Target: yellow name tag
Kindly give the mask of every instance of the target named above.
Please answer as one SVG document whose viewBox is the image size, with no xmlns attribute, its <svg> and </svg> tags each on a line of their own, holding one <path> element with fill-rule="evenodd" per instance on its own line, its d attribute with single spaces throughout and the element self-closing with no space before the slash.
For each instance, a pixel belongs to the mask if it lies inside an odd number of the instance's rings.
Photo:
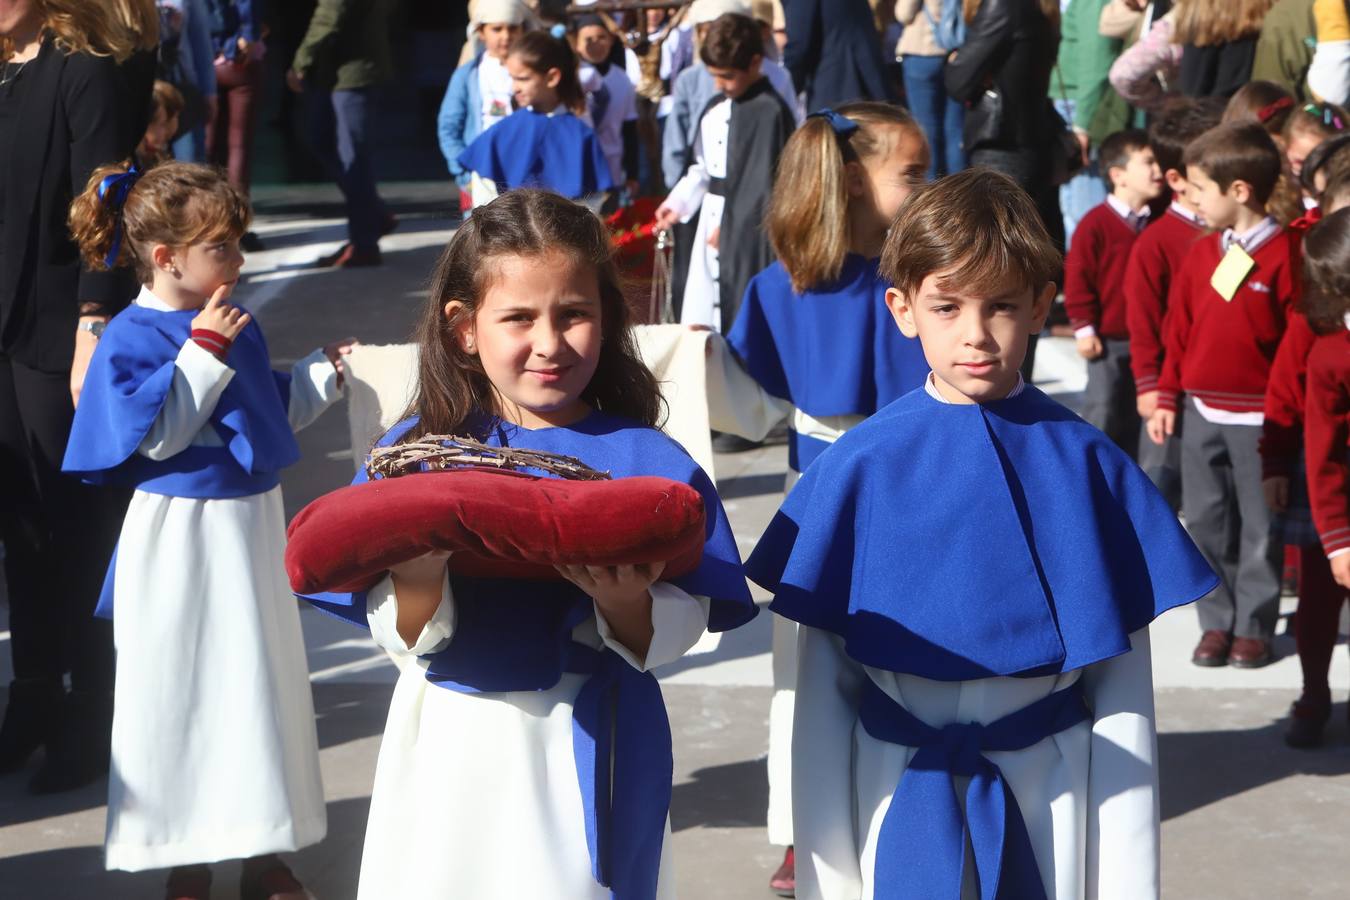
<svg viewBox="0 0 1350 900">
<path fill-rule="evenodd" d="M 1213 273 L 1210 280 L 1211 286 L 1227 301 L 1231 301 L 1244 280 L 1254 267 L 1255 263 L 1245 250 L 1234 243 L 1229 249 Z"/>
</svg>

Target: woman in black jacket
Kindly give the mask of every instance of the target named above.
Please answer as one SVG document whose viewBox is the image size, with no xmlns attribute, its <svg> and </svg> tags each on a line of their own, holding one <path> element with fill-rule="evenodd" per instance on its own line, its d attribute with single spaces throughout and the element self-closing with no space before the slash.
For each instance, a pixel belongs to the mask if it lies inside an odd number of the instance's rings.
<svg viewBox="0 0 1350 900">
<path fill-rule="evenodd" d="M 966 0 L 967 33 L 964 45 L 949 59 L 944 71 L 946 93 L 967 104 L 963 142 L 971 164 L 1000 171 L 1015 179 L 1031 196 L 1049 235 L 1060 249 L 1064 250 L 1064 230 L 1054 178 L 1053 154 L 1059 150 L 1055 131 L 1065 128 L 1048 101 L 1050 80 L 1059 44 L 1059 0 Z M 1034 342 L 1029 349 L 1022 373 L 1029 379 L 1034 360 Z"/>
<path fill-rule="evenodd" d="M 12 0 L 0 7 L 0 535 L 3 539 L 14 674 L 0 732 L 0 773 L 20 769 L 39 746 L 47 745 L 44 763 L 29 785 L 37 793 L 78 787 L 106 771 L 111 719 L 113 653 L 110 623 L 93 619 L 93 611 L 116 537 L 120 513 L 117 496 L 90 488 L 60 472 L 78 388 L 104 322 L 129 300 L 128 282 L 119 275 L 84 271 L 66 225 L 68 207 L 96 166 L 127 157 L 141 135 L 131 135 L 131 79 L 116 63 L 130 57 L 135 41 L 102 0 Z M 73 689 L 67 694 L 62 679 L 68 671 Z"/>
</svg>

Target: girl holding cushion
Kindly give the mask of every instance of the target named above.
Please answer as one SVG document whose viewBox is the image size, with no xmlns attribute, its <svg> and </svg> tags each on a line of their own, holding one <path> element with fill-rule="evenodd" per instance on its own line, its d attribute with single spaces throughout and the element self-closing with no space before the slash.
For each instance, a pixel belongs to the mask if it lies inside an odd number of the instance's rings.
<svg viewBox="0 0 1350 900">
<path fill-rule="evenodd" d="M 461 900 L 538 896 L 631 900 L 673 896 L 668 817 L 672 771 L 670 729 L 659 688 L 649 669 L 682 657 L 705 631 L 737 627 L 754 615 L 734 540 L 711 481 L 681 448 L 654 428 L 661 408 L 655 382 L 638 358 L 605 228 L 589 210 L 549 192 L 509 191 L 480 209 L 455 233 L 438 264 L 421 324 L 419 388 L 406 417 L 378 442 L 386 446 L 432 435 L 462 435 L 492 445 L 565 454 L 616 477 L 659 476 L 691 485 L 703 496 L 707 536 L 701 563 L 692 572 L 665 582 L 662 565 L 560 567 L 556 582 L 463 577 L 450 573 L 443 551 L 395 565 L 364 593 L 313 595 L 317 606 L 366 626 L 401 665 L 377 766 L 360 877 L 359 897 L 415 896 Z M 457 478 L 454 473 L 408 475 L 429 480 Z M 642 527 L 638 522 L 614 522 L 615 530 Z"/>
</svg>

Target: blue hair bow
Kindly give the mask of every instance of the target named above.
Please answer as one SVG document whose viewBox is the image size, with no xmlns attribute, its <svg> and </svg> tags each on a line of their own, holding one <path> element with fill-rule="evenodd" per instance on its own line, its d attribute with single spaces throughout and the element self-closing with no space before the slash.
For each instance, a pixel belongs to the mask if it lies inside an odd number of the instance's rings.
<svg viewBox="0 0 1350 900">
<path fill-rule="evenodd" d="M 859 130 L 859 125 L 855 122 L 829 108 L 825 108 L 810 114 L 807 118 L 822 118 L 826 119 L 837 136 L 847 138 Z"/>
<path fill-rule="evenodd" d="M 113 215 L 115 220 L 112 243 L 104 264 L 110 269 L 114 268 L 118 258 L 123 237 L 122 211 L 128 195 L 143 173 L 134 161 L 126 172 L 105 176 L 98 186 L 97 193 L 98 198 Z"/>
</svg>

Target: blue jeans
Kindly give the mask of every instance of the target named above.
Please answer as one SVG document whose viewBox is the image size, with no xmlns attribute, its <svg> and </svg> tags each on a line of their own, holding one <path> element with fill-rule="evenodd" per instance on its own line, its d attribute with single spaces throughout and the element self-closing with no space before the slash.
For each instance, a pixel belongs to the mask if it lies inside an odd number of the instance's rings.
<svg viewBox="0 0 1350 900">
<path fill-rule="evenodd" d="M 943 79 L 945 57 L 908 55 L 903 58 L 902 74 L 909 107 L 928 139 L 931 150 L 931 161 L 927 176 L 929 180 L 963 170 L 968 165 L 963 145 L 964 108 L 960 102 L 946 95 Z"/>
<path fill-rule="evenodd" d="M 370 140 L 374 124 L 375 93 L 373 89 L 337 90 L 311 89 L 305 92 L 305 110 L 312 149 L 343 193 L 347 206 L 349 241 L 359 250 L 376 250 L 387 211 L 377 189 Z"/>
<path fill-rule="evenodd" d="M 1072 236 L 1077 224 L 1089 210 L 1105 201 L 1107 192 L 1094 155 L 1088 166 L 1059 188 L 1061 213 L 1064 223 L 1066 248 L 1071 245 Z M 1067 123 L 1072 123 L 1075 105 L 1073 100 L 1056 99 L 1053 104 Z"/>
</svg>

